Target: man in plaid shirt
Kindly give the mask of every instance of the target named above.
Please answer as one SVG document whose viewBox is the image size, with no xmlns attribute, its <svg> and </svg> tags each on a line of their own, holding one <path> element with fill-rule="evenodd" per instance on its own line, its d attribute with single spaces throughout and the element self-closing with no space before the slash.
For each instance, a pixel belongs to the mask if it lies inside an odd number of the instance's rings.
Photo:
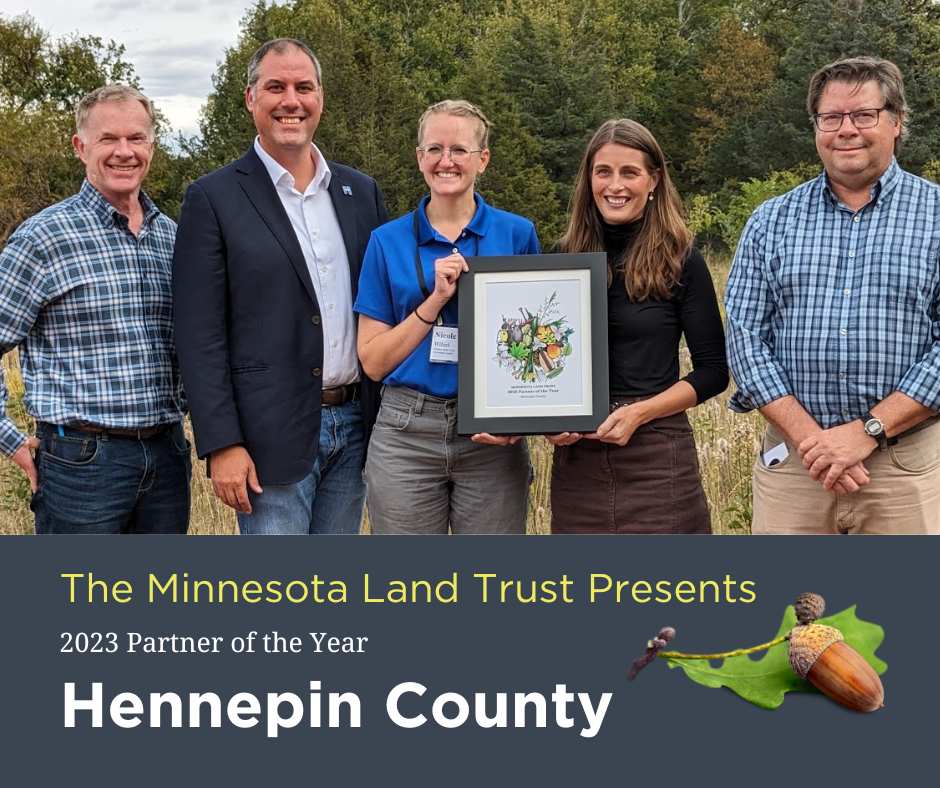
<svg viewBox="0 0 940 788">
<path fill-rule="evenodd" d="M 759 206 L 750 219 L 737 249 L 726 292 L 729 362 L 738 387 L 730 406 L 741 412 L 758 408 L 769 424 L 754 470 L 754 533 L 940 533 L 940 225 L 940 188 L 899 168 L 895 157 L 907 133 L 909 115 L 900 70 L 888 61 L 864 57 L 838 61 L 819 70 L 811 81 L 807 103 L 824 172 L 819 177 Z"/>
<path fill-rule="evenodd" d="M 77 107 L 74 149 L 86 166 L 86 180 L 77 194 L 44 210 L 21 225 L 10 237 L 0 257 L 0 354 L 19 347 L 27 410 L 36 421 L 36 437 L 24 435 L 7 415 L 8 391 L 0 376 L 0 449 L 23 469 L 30 481 L 37 533 L 186 533 L 189 516 L 190 451 L 181 426 L 184 403 L 173 343 L 170 270 L 176 227 L 140 189 L 151 163 L 155 142 L 155 114 L 151 102 L 140 92 L 124 86 L 106 86 L 86 95 Z"/>
</svg>

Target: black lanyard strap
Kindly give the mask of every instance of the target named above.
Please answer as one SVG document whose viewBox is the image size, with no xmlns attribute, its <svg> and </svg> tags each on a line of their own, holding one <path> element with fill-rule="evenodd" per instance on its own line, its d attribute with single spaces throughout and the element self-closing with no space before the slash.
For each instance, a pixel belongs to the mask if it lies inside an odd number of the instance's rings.
<svg viewBox="0 0 940 788">
<path fill-rule="evenodd" d="M 417 278 L 420 288 L 426 300 L 432 295 L 428 289 L 419 252 L 420 246 L 418 234 L 419 223 L 418 219 L 419 207 L 414 214 L 414 220 L 413 231 L 416 244 L 415 251 L 415 265 Z M 443 321 L 439 312 L 434 322 L 438 325 L 443 325 Z M 423 322 L 427 322 L 423 318 L 419 317 Z"/>
<path fill-rule="evenodd" d="M 423 295 L 426 299 L 430 297 L 431 293 L 428 289 L 419 252 L 420 245 L 418 236 L 419 222 L 418 215 L 420 208 L 415 210 L 414 219 L 414 235 L 416 244 L 415 251 L 415 265 L 418 282 Z"/>
</svg>

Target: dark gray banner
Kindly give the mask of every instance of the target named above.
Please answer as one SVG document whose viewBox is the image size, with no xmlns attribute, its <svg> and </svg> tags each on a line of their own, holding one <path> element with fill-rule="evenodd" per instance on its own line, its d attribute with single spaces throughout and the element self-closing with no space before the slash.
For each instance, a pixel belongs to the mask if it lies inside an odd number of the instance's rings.
<svg viewBox="0 0 940 788">
<path fill-rule="evenodd" d="M 927 781 L 936 743 L 935 706 L 940 697 L 933 659 L 940 643 L 935 624 L 937 541 L 928 539 L 744 538 L 546 538 L 20 539 L 10 537 L 0 545 L 3 597 L 2 744 L 6 785 L 291 785 L 299 783 L 544 786 L 603 784 L 792 784 L 795 775 L 866 785 Z M 726 688 L 705 688 L 659 659 L 631 682 L 625 678 L 631 663 L 664 625 L 678 630 L 670 649 L 708 654 L 756 645 L 775 637 L 786 608 L 805 590 L 825 596 L 828 616 L 855 605 L 858 618 L 883 626 L 885 708 L 869 714 L 853 712 L 818 694 L 792 691 L 775 711 L 758 708 Z"/>
</svg>

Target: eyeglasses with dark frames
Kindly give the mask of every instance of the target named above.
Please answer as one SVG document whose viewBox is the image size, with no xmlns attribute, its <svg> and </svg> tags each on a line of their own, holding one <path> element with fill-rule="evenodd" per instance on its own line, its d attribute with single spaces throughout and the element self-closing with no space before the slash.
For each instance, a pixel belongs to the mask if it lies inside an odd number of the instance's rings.
<svg viewBox="0 0 940 788">
<path fill-rule="evenodd" d="M 878 125 L 881 112 L 888 110 L 887 105 L 880 108 L 868 108 L 842 113 L 817 113 L 812 116 L 816 126 L 820 131 L 827 132 L 837 131 L 842 127 L 843 119 L 847 116 L 857 129 L 865 129 L 874 127 Z"/>
<path fill-rule="evenodd" d="M 424 148 L 419 148 L 422 154 L 423 160 L 429 164 L 436 164 L 441 160 L 446 152 L 454 163 L 460 165 L 466 164 L 474 153 L 479 153 L 483 150 L 471 150 L 463 146 L 459 145 L 447 148 L 437 145 L 430 145 Z"/>
</svg>

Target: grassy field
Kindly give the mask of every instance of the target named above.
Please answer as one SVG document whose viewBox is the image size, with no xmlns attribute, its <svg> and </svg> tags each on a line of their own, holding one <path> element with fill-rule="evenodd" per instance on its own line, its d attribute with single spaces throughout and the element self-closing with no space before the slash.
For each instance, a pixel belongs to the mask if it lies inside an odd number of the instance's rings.
<svg viewBox="0 0 940 788">
<path fill-rule="evenodd" d="M 695 432 L 705 491 L 711 511 L 713 532 L 727 534 L 745 534 L 750 532 L 752 464 L 763 429 L 763 420 L 755 413 L 744 415 L 732 413 L 727 407 L 732 389 L 690 411 L 689 416 Z M 32 515 L 29 509 L 29 489 L 24 475 L 13 463 L 3 459 L 0 463 L 0 534 L 27 534 L 33 531 Z M 192 491 L 192 512 L 190 532 L 194 534 L 233 534 L 237 530 L 233 511 L 216 500 L 205 474 L 204 464 L 194 460 Z M 537 477 L 531 490 L 528 532 L 538 534 L 548 533 L 550 522 L 549 492 L 552 448 L 542 437 L 528 439 Z M 10 392 L 9 413 L 23 429 L 30 430 L 32 426 L 22 404 L 22 388 L 15 352 L 3 357 L 5 379 Z M 727 269 L 726 261 L 710 261 L 719 295 L 723 293 Z M 680 351 L 683 370 L 689 367 L 688 352 L 684 348 Z M 367 516 L 363 528 L 368 531 Z"/>
</svg>

